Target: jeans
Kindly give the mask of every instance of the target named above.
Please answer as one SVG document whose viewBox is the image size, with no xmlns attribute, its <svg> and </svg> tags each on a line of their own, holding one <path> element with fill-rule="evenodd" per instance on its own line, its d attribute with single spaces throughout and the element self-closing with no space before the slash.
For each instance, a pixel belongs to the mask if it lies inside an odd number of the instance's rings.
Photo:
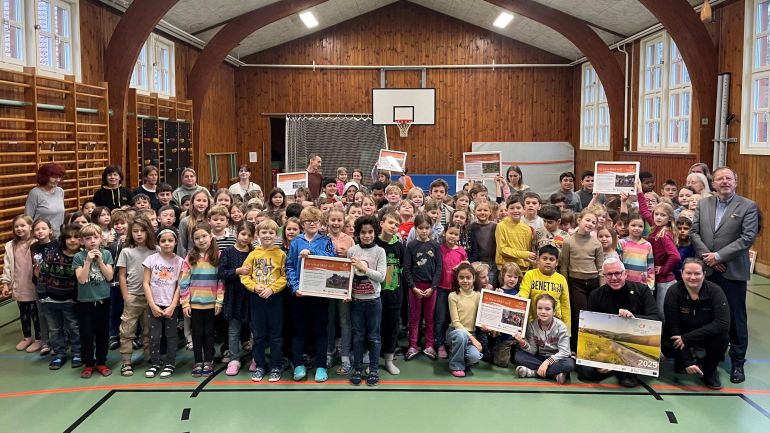
<svg viewBox="0 0 770 433">
<path fill-rule="evenodd" d="M 473 345 L 469 334 L 464 330 L 455 329 L 450 327 L 446 333 L 446 340 L 449 344 L 449 368 L 453 371 L 465 371 L 467 367 L 477 364 L 481 360 L 482 356 L 481 352 Z"/>
<path fill-rule="evenodd" d="M 434 313 L 435 319 L 435 345 L 437 348 L 445 345 L 445 338 L 446 332 L 449 322 L 448 297 L 451 292 L 451 290 L 440 288 L 436 288 L 436 300 Z"/>
<path fill-rule="evenodd" d="M 53 354 L 57 357 L 66 359 L 67 353 L 66 337 L 68 334 L 71 345 L 71 352 L 73 357 L 81 357 L 81 348 L 77 309 L 77 304 L 74 302 L 64 303 L 50 302 L 42 302 L 43 308 L 49 327 L 49 334 L 50 342 Z"/>
<path fill-rule="evenodd" d="M 515 353 L 514 358 L 517 364 L 531 369 L 536 371 L 547 358 L 547 357 L 540 355 L 532 354 L 524 350 L 517 350 Z M 547 368 L 546 377 L 554 377 L 558 374 L 563 373 L 575 372 L 576 364 L 575 360 L 570 357 L 565 359 L 561 359 Z"/>
<path fill-rule="evenodd" d="M 231 356 L 231 360 L 238 360 L 241 356 L 241 333 L 242 323 L 239 319 L 232 318 L 228 323 L 228 338 L 227 336 L 228 345 Z"/>
<path fill-rule="evenodd" d="M 361 370 L 365 346 L 368 342 L 370 365 L 369 366 L 370 374 L 377 374 L 381 347 L 380 325 L 382 318 L 382 301 L 378 298 L 369 300 L 353 300 L 351 310 L 351 318 L 353 330 L 354 366 L 354 370 Z"/>
<path fill-rule="evenodd" d="M 425 348 L 434 347 L 434 316 L 436 301 L 436 291 L 442 289 L 433 290 L 431 296 L 424 298 L 419 298 L 410 288 L 409 293 L 409 347 L 417 347 L 420 319 L 423 318 L 425 322 Z M 431 287 L 429 283 L 417 282 L 416 287 L 423 291 Z"/>
<path fill-rule="evenodd" d="M 295 297 L 293 305 L 294 323 L 293 350 L 293 362 L 295 366 L 299 366 L 303 365 L 303 355 L 305 352 L 305 342 L 306 338 L 312 335 L 315 339 L 315 347 L 318 352 L 315 357 L 315 363 L 317 368 L 326 368 L 326 357 L 323 352 L 327 346 L 328 340 L 327 328 L 328 320 L 328 299 L 315 297 Z"/>
<path fill-rule="evenodd" d="M 190 320 L 193 345 L 194 359 L 195 363 L 209 362 L 213 362 L 214 358 L 214 328 L 215 312 L 213 308 L 210 309 L 191 309 L 191 315 Z"/>
<path fill-rule="evenodd" d="M 676 284 L 676 280 L 671 280 L 673 281 L 662 283 L 656 283 L 655 286 L 656 287 L 655 294 L 656 303 L 661 317 L 665 320 L 665 312 L 664 303 L 666 295 L 670 287 L 674 286 Z"/>
<path fill-rule="evenodd" d="M 142 340 L 144 347 L 145 360 L 150 359 L 148 315 L 149 308 L 145 296 L 141 295 L 128 294 L 127 299 L 124 300 L 124 308 L 119 320 L 121 320 L 119 328 L 120 336 L 120 348 L 119 350 L 122 355 L 123 363 L 130 364 L 133 351 L 133 343 L 136 335 L 137 325 L 141 325 Z"/>
<path fill-rule="evenodd" d="M 149 326 L 149 341 L 151 365 L 175 365 L 176 354 L 178 342 L 177 326 L 177 321 L 176 314 L 173 314 L 171 318 L 162 317 L 154 317 L 148 309 L 146 313 Z M 166 342 L 165 360 L 161 361 L 161 339 L 165 334 Z M 165 306 L 159 306 L 160 309 L 165 309 Z"/>
<path fill-rule="evenodd" d="M 265 354 L 265 349 L 269 343 L 272 368 L 283 368 L 283 353 L 282 349 L 283 343 L 282 333 L 283 321 L 283 300 L 284 294 L 280 292 L 264 299 L 255 293 L 249 292 L 248 296 L 250 311 L 250 319 L 249 323 L 254 340 L 252 348 L 252 357 L 258 368 L 268 369 Z"/>
<path fill-rule="evenodd" d="M 93 367 L 96 365 L 104 365 L 106 362 L 109 340 L 109 327 L 110 299 L 106 298 L 98 301 L 78 302 L 77 306 L 78 310 L 78 320 L 82 350 L 83 361 L 86 367 Z"/>
<path fill-rule="evenodd" d="M 730 346 L 729 353 L 733 367 L 742 367 L 745 362 L 745 358 L 748 346 L 747 310 L 746 305 L 747 282 L 731 280 L 724 278 L 722 274 L 714 271 L 707 279 L 721 287 L 727 299 L 730 312 L 730 327 L 729 336 Z"/>
<path fill-rule="evenodd" d="M 351 307 L 349 302 L 345 302 L 341 300 L 329 300 L 329 313 L 327 331 L 328 337 L 327 354 L 332 355 L 335 351 L 335 345 L 336 323 L 339 319 L 340 336 L 340 357 L 349 358 L 350 354 L 352 336 L 351 317 Z"/>
</svg>

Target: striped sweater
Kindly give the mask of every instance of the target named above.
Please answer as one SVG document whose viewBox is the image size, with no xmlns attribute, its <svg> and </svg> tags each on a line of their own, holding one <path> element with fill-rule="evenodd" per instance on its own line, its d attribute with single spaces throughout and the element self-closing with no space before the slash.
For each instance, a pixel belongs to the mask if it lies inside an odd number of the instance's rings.
<svg viewBox="0 0 770 433">
<path fill-rule="evenodd" d="M 183 308 L 190 307 L 193 309 L 211 309 L 217 306 L 222 306 L 224 297 L 224 284 L 218 277 L 218 271 L 217 267 L 204 260 L 199 260 L 196 265 L 191 266 L 188 256 L 183 262 L 181 275 L 179 279 L 180 293 L 180 301 Z"/>
<path fill-rule="evenodd" d="M 646 284 L 653 291 L 655 284 L 654 259 L 652 246 L 648 241 L 641 239 L 637 242 L 627 237 L 619 241 L 619 248 L 621 251 L 622 261 L 626 268 L 628 281 L 636 282 Z"/>
</svg>

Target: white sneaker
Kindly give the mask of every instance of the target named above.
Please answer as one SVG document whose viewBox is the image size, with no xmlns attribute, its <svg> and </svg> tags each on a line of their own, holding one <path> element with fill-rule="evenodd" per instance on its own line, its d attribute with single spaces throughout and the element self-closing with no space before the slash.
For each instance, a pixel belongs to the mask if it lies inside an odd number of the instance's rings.
<svg viewBox="0 0 770 433">
<path fill-rule="evenodd" d="M 524 366 L 518 366 L 516 369 L 517 376 L 520 378 L 526 378 L 535 377 L 535 371 Z"/>
</svg>

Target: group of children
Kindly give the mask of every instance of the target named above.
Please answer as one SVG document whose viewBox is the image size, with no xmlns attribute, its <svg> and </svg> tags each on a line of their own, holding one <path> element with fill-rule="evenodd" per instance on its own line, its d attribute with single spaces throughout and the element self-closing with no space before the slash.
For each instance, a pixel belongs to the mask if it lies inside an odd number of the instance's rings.
<svg viewBox="0 0 770 433">
<path fill-rule="evenodd" d="M 48 221 L 20 215 L 13 220 L 14 239 L 7 244 L 2 285 L 5 294 L 12 293 L 18 304 L 24 338 L 15 349 L 53 355 L 48 368 L 58 370 L 70 359 L 72 368 L 83 366 L 81 377 L 112 374 L 106 364 L 108 349 L 120 348 L 122 376 L 134 375 L 134 351 L 143 348 L 146 378 L 167 378 L 176 372 L 177 328 L 184 328 L 185 346 L 193 352 L 192 377 L 209 376 L 214 370 L 216 337 L 226 340 L 221 349 L 227 375 L 237 375 L 241 368 L 241 349 L 252 351 L 249 369 L 253 381 L 278 381 L 291 364 L 295 381 L 303 380 L 315 366 L 314 380 L 324 382 L 339 355 L 338 375 L 348 375 L 352 384 L 378 385 L 380 356 L 388 373 L 397 376 L 396 356 L 448 359 L 451 374 L 462 378 L 471 366 L 484 359 L 506 368 L 514 358 L 518 377 L 549 377 L 563 384 L 574 369 L 578 311 L 587 308 L 588 294 L 602 284 L 601 266 L 606 257 L 620 257 L 628 271 L 628 280 L 648 284 L 661 304 L 669 287 L 676 281 L 678 263 L 692 253 L 688 232 L 692 197 L 665 184 L 663 198 L 651 192 L 648 181 L 639 185 L 637 196 L 604 197 L 594 193 L 585 209 L 575 216 L 563 194 L 553 194 L 546 205 L 539 195 L 524 188 L 520 173 L 518 186 L 505 184 L 508 193 L 491 202 L 484 184 L 469 184 L 451 198 L 446 181 L 437 178 L 427 191 L 379 181 L 365 188 L 358 180 L 323 179 L 321 196 L 314 201 L 303 188 L 290 201 L 281 189 L 273 189 L 266 198 L 233 196 L 226 188 L 212 195 L 206 189 L 172 202 L 171 189 L 159 186 L 157 210 L 140 194 L 134 197 L 134 207 L 112 210 L 89 203 L 66 217 L 57 240 Z M 303 257 L 310 255 L 350 258 L 354 273 L 351 298 L 339 301 L 303 295 L 299 285 Z M 475 326 L 481 288 L 532 299 L 526 335 L 501 335 Z M 405 351 L 398 346 L 399 333 L 407 330 Z"/>
</svg>

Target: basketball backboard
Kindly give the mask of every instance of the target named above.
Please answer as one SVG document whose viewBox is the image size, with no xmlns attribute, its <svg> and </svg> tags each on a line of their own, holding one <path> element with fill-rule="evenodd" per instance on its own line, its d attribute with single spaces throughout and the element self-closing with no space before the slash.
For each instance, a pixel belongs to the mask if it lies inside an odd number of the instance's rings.
<svg viewBox="0 0 770 433">
<path fill-rule="evenodd" d="M 373 109 L 373 125 L 394 125 L 400 120 L 410 121 L 414 125 L 435 125 L 435 88 L 372 88 Z"/>
</svg>

